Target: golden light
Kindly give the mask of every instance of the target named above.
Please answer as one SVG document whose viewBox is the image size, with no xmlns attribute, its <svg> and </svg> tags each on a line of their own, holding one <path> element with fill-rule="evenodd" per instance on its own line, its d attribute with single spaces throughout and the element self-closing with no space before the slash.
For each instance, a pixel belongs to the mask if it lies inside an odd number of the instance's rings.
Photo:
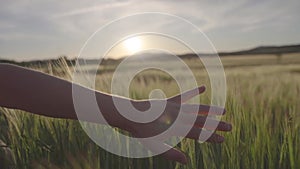
<svg viewBox="0 0 300 169">
<path fill-rule="evenodd" d="M 133 38 L 126 39 L 124 42 L 124 46 L 128 52 L 133 53 L 137 52 L 141 49 L 142 45 L 142 42 L 140 38 L 138 37 L 131 37 Z"/>
</svg>

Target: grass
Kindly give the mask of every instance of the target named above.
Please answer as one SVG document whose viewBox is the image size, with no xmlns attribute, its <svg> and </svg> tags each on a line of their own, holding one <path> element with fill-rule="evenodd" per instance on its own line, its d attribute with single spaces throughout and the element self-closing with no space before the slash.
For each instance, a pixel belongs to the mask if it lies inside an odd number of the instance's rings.
<svg viewBox="0 0 300 169">
<path fill-rule="evenodd" d="M 206 143 L 200 144 L 194 141 L 186 139 L 178 146 L 187 153 L 190 158 L 186 166 L 157 157 L 141 159 L 132 159 L 119 157 L 103 150 L 92 142 L 84 132 L 77 121 L 52 119 L 33 115 L 16 110 L 0 108 L 0 138 L 12 151 L 14 159 L 3 159 L 15 164 L 4 164 L 14 166 L 11 168 L 35 168 L 40 169 L 53 168 L 96 169 L 94 168 L 108 169 L 163 168 L 188 169 L 192 168 L 203 169 L 228 168 L 232 169 L 265 168 L 287 168 L 296 169 L 300 167 L 300 106 L 299 102 L 300 90 L 300 75 L 299 71 L 300 61 L 299 54 L 284 55 L 280 61 L 276 60 L 276 56 L 226 57 L 222 59 L 225 69 L 227 81 L 227 101 L 226 106 L 227 114 L 221 119 L 233 123 L 233 132 L 224 134 L 226 141 L 222 144 L 212 144 Z M 141 72 L 130 85 L 130 96 L 135 99 L 142 99 L 147 98 L 150 91 L 156 88 L 161 88 L 168 97 L 178 93 L 178 87 L 173 79 L 166 73 L 152 70 Z M 198 60 L 184 60 L 192 69 L 197 79 L 199 84 L 210 85 L 207 75 L 201 64 Z M 62 59 L 61 64 L 41 68 L 35 67 L 48 73 L 70 79 L 70 72 Z M 110 88 L 111 71 L 107 71 L 103 68 L 104 73 L 99 73 L 96 80 L 97 88 L 102 91 L 109 92 Z M 210 102 L 210 90 L 200 98 L 205 104 Z"/>
</svg>

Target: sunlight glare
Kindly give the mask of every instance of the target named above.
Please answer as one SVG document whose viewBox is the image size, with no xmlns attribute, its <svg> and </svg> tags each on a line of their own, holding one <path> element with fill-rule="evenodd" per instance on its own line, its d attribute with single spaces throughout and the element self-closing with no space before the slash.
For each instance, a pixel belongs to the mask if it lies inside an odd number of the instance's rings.
<svg viewBox="0 0 300 169">
<path fill-rule="evenodd" d="M 132 37 L 132 38 L 127 39 L 124 41 L 124 45 L 127 51 L 131 53 L 133 53 L 137 52 L 141 49 L 142 43 L 140 38 L 136 37 Z"/>
</svg>

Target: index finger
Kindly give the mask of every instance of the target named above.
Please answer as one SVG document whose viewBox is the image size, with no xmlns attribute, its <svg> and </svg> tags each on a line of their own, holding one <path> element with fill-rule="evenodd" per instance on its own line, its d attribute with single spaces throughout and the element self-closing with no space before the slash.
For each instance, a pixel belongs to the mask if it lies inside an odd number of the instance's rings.
<svg viewBox="0 0 300 169">
<path fill-rule="evenodd" d="M 182 111 L 185 113 L 198 113 L 200 115 L 224 115 L 226 112 L 226 110 L 222 107 L 210 105 L 199 104 L 183 104 L 182 106 L 181 104 Z M 198 112 L 195 112 L 196 111 Z"/>
</svg>

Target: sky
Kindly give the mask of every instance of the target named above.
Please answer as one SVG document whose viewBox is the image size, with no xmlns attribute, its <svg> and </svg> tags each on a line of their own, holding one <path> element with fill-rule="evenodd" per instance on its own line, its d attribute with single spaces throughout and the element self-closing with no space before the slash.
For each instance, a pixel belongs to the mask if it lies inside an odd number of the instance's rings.
<svg viewBox="0 0 300 169">
<path fill-rule="evenodd" d="M 160 12 L 175 15 L 183 18 L 194 24 L 205 33 L 215 47 L 217 51 L 232 51 L 250 48 L 263 45 L 275 45 L 300 44 L 300 0 L 242 0 L 238 1 L 234 0 L 193 1 L 169 0 L 162 1 L 138 0 L 94 0 L 76 1 L 66 0 L 62 1 L 58 0 L 24 0 L 20 1 L 10 0 L 1 0 L 0 11 L 0 59 L 19 60 L 17 61 L 54 58 L 65 55 L 71 58 L 76 57 L 83 45 L 92 34 L 102 26 L 118 18 L 142 12 Z M 118 57 L 129 54 L 125 49 L 118 48 L 120 50 L 114 50 L 113 57 Z M 150 26 L 137 23 L 131 26 L 126 29 L 141 27 L 145 27 Z M 159 28 L 163 31 L 170 28 L 164 23 L 155 23 L 161 24 Z M 152 41 L 150 37 L 147 42 L 142 40 L 143 44 L 153 44 L 157 42 Z M 183 30 L 181 26 L 177 26 L 172 28 L 182 32 L 190 30 Z M 171 45 L 175 52 L 180 53 L 180 48 Z"/>
</svg>

